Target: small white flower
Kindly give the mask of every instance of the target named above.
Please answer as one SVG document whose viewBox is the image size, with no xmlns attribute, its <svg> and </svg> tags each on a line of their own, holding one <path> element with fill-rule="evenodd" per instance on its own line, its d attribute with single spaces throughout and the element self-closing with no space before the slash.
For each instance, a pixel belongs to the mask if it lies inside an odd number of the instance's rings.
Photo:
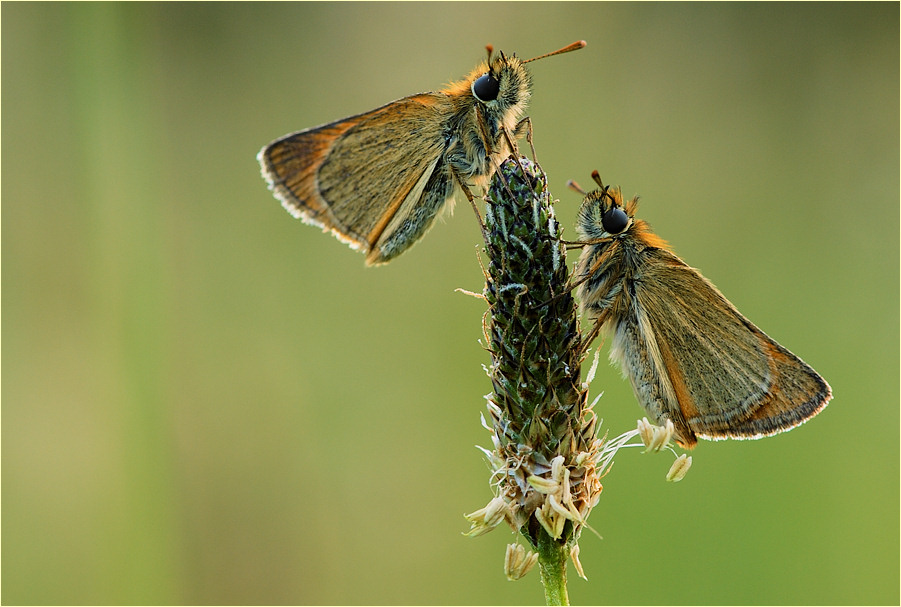
<svg viewBox="0 0 901 607">
<path fill-rule="evenodd" d="M 548 495 L 547 502 L 552 510 L 553 510 L 561 516 L 571 520 L 575 520 L 572 514 L 568 509 L 563 507 L 554 495 Z"/>
<path fill-rule="evenodd" d="M 674 462 L 666 476 L 666 481 L 677 482 L 683 479 L 692 464 L 692 458 L 686 454 L 682 454 Z"/>
<path fill-rule="evenodd" d="M 534 475 L 532 475 L 527 478 L 529 484 L 538 492 L 547 495 L 557 493 L 560 488 L 560 484 L 558 481 L 551 479 Z"/>
<path fill-rule="evenodd" d="M 574 544 L 570 552 L 570 557 L 572 561 L 578 575 L 583 579 L 587 581 L 588 579 L 585 574 L 581 563 L 579 559 L 580 548 L 578 544 Z"/>
<path fill-rule="evenodd" d="M 655 426 L 648 421 L 647 416 L 637 421 L 637 428 L 642 442 L 648 450 L 653 440 Z"/>
<path fill-rule="evenodd" d="M 474 537 L 481 535 L 490 531 L 506 518 L 508 507 L 505 500 L 500 497 L 495 497 L 484 507 L 464 517 L 471 522 L 471 529 L 463 535 Z"/>
<path fill-rule="evenodd" d="M 504 567 L 507 578 L 512 581 L 520 579 L 530 571 L 538 561 L 538 555 L 536 552 L 528 551 L 520 544 L 508 544 L 506 550 L 505 562 Z"/>
<path fill-rule="evenodd" d="M 657 452 L 666 447 L 669 442 L 672 438 L 675 432 L 674 426 L 671 420 L 667 419 L 664 426 L 657 426 L 650 423 L 646 417 L 638 421 L 637 428 L 642 441 L 646 448 L 644 452 Z"/>
<path fill-rule="evenodd" d="M 566 470 L 565 465 L 565 460 L 562 455 L 558 455 L 552 459 L 551 464 L 551 475 L 554 480 L 559 482 L 563 480 L 564 470 Z"/>
</svg>

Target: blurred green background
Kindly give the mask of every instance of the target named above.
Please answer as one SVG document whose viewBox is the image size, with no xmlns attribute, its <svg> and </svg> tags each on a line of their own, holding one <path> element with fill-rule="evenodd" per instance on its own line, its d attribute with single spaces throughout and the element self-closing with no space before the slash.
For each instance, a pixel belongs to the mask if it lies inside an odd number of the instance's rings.
<svg viewBox="0 0 901 607">
<path fill-rule="evenodd" d="M 571 177 L 587 185 L 592 170 L 644 199 L 640 214 L 757 325 L 815 367 L 832 385 L 836 397 L 822 415 L 800 429 L 765 441 L 701 443 L 688 478 L 675 486 L 663 480 L 672 458 L 621 452 L 590 522 L 604 538 L 583 534 L 582 557 L 589 583 L 571 576 L 570 597 L 579 604 L 899 604 L 899 4 L 404 3 L 400 4 L 4 4 L 2 8 L 2 356 L 2 599 L 4 603 L 495 604 L 542 602 L 537 574 L 510 584 L 501 569 L 507 528 L 469 540 L 463 516 L 491 499 L 486 466 L 474 446 L 491 444 L 478 419 L 490 386 L 481 366 L 489 361 L 478 342 L 484 304 L 453 289 L 481 290 L 477 225 L 465 203 L 415 248 L 386 267 L 364 268 L 363 256 L 287 215 L 266 189 L 254 157 L 261 146 L 282 134 L 344 117 L 461 78 L 483 57 L 485 43 L 529 58 L 584 37 L 587 49 L 532 64 L 534 141 L 570 236 L 580 197 L 564 187 Z M 598 410 L 612 436 L 628 430 L 642 413 L 618 369 L 603 364 L 591 391 L 604 391 Z"/>
</svg>

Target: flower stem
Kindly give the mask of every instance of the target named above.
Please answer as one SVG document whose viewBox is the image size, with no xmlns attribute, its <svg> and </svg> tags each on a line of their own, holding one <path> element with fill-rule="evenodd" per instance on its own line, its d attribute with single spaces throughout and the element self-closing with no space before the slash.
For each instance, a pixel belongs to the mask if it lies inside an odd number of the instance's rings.
<svg viewBox="0 0 901 607">
<path fill-rule="evenodd" d="M 538 535 L 538 543 L 539 567 L 541 578 L 545 593 L 546 605 L 570 605 L 566 585 L 566 565 L 569 552 L 565 543 L 553 539 L 542 529 Z"/>
</svg>

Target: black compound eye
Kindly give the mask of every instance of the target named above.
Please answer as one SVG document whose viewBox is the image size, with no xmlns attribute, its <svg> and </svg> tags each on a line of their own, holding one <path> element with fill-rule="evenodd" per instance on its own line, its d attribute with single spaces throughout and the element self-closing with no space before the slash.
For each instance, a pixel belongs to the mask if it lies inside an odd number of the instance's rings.
<svg viewBox="0 0 901 607">
<path fill-rule="evenodd" d="M 626 229 L 629 219 L 628 215 L 620 208 L 616 206 L 612 206 L 609 210 L 605 212 L 602 218 L 602 225 L 605 231 L 611 234 L 617 234 Z"/>
<path fill-rule="evenodd" d="M 472 93 L 481 101 L 486 102 L 496 100 L 499 92 L 499 83 L 489 72 L 473 82 L 472 87 Z"/>
</svg>

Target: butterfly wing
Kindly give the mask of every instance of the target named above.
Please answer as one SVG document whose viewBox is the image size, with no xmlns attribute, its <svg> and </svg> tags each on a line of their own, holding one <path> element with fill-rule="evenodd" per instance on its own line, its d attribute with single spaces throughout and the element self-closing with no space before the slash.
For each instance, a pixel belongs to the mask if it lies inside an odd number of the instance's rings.
<svg viewBox="0 0 901 607">
<path fill-rule="evenodd" d="M 445 145 L 443 134 L 448 109 L 445 95 L 438 93 L 424 93 L 398 100 L 367 113 L 285 136 L 266 146 L 259 155 L 264 175 L 272 190 L 289 212 L 305 221 L 332 231 L 338 238 L 365 252 L 371 252 L 370 262 L 382 261 L 374 249 L 404 225 L 397 212 L 413 213 L 441 160 Z M 427 201 L 435 208 L 427 222 L 431 221 L 452 191 L 447 178 L 435 185 L 445 186 L 438 201 L 434 195 Z"/>
<path fill-rule="evenodd" d="M 665 249 L 652 249 L 645 253 L 658 258 L 643 266 L 641 278 L 635 281 L 628 320 L 619 324 L 613 347 L 630 376 L 637 395 L 645 408 L 660 420 L 670 416 L 684 445 L 693 446 L 696 435 L 711 439 L 732 438 L 755 438 L 774 434 L 799 425 L 820 411 L 832 396 L 830 387 L 811 367 L 769 337 L 739 313 L 708 280 Z M 647 369 L 633 374 L 629 369 Z"/>
</svg>

